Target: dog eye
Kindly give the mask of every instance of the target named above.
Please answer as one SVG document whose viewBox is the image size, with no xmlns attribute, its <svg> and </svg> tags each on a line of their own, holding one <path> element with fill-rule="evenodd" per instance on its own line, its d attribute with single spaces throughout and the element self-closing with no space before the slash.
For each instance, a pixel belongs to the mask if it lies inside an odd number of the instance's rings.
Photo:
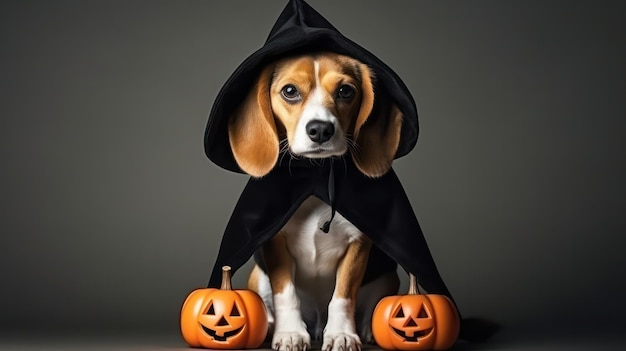
<svg viewBox="0 0 626 351">
<path fill-rule="evenodd" d="M 288 84 L 281 89 L 281 94 L 284 99 L 288 102 L 296 102 L 301 100 L 301 96 L 299 92 L 295 86 L 291 84 Z"/>
<path fill-rule="evenodd" d="M 337 98 L 342 99 L 349 99 L 353 97 L 355 93 L 355 89 L 352 87 L 348 85 L 343 85 L 341 86 L 340 86 L 336 93 Z"/>
</svg>

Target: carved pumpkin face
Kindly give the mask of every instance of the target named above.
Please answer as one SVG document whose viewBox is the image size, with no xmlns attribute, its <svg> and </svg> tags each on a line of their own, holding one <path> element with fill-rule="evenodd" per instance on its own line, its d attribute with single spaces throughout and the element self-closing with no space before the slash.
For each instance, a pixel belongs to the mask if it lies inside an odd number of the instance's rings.
<svg viewBox="0 0 626 351">
<path fill-rule="evenodd" d="M 432 334 L 434 327 L 434 322 L 431 317 L 430 307 L 422 303 L 412 303 L 405 300 L 397 305 L 389 321 L 389 326 L 394 334 L 406 342 L 414 342 L 418 343 L 426 340 Z"/>
<path fill-rule="evenodd" d="M 372 332 L 375 340 L 381 348 L 388 350 L 446 350 L 453 346 L 458 336 L 460 329 L 460 318 L 453 302 L 447 297 L 443 295 L 428 294 L 422 295 L 418 294 L 416 286 L 410 287 L 408 295 L 389 296 L 382 299 L 375 308 L 372 318 Z M 416 284 L 412 278 L 412 284 Z"/>
<path fill-rule="evenodd" d="M 230 275 L 222 273 L 228 278 L 227 285 L 224 281 L 221 289 L 197 289 L 191 292 L 185 301 L 181 310 L 181 318 L 180 322 L 182 335 L 185 341 L 192 347 L 201 347 L 215 349 L 236 349 L 257 348 L 262 344 L 267 334 L 268 326 L 266 309 L 260 297 L 255 293 L 249 290 L 231 290 L 230 283 Z"/>
<path fill-rule="evenodd" d="M 243 330 L 246 324 L 246 318 L 240 313 L 242 301 L 241 300 L 236 294 L 232 299 L 210 299 L 204 313 L 198 317 L 198 323 L 205 333 L 218 342 L 226 342 L 229 338 L 238 336 Z"/>
</svg>

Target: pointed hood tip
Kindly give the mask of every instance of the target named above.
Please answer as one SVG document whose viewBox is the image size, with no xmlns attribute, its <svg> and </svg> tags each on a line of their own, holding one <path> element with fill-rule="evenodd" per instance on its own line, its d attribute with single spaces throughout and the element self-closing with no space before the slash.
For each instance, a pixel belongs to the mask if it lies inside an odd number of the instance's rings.
<svg viewBox="0 0 626 351">
<path fill-rule="evenodd" d="M 271 30 L 266 40 L 266 44 L 271 41 L 279 33 L 285 30 L 292 29 L 297 27 L 308 28 L 327 29 L 339 33 L 339 31 L 327 20 L 318 12 L 303 0 L 290 0 L 279 16 Z"/>
</svg>

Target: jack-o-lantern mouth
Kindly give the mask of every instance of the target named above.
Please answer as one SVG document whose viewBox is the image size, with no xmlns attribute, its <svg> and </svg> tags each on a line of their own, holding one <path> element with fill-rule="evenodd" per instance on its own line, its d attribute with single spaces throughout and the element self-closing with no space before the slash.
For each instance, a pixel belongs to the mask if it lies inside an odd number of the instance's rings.
<svg viewBox="0 0 626 351">
<path fill-rule="evenodd" d="M 243 326 L 238 328 L 231 331 L 225 332 L 222 336 L 218 335 L 216 331 L 212 329 L 208 328 L 203 325 L 201 325 L 205 333 L 212 337 L 213 338 L 217 341 L 223 342 L 227 341 L 227 339 L 234 336 L 238 334 L 242 331 L 243 327 Z"/>
<path fill-rule="evenodd" d="M 405 341 L 413 342 L 417 342 L 419 338 L 422 338 L 428 336 L 433 330 L 433 328 L 422 330 L 415 331 L 412 336 L 407 336 L 406 332 L 393 327 L 391 327 L 396 334 L 401 337 L 405 339 Z"/>
</svg>

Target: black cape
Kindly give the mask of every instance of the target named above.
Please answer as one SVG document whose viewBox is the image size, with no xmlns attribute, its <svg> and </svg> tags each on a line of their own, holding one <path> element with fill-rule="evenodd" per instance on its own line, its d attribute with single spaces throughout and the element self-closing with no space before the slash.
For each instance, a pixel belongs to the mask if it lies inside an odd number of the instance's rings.
<svg viewBox="0 0 626 351">
<path fill-rule="evenodd" d="M 438 272 L 410 203 L 395 172 L 391 170 L 382 177 L 373 179 L 362 174 L 349 157 L 333 160 L 328 159 L 317 163 L 310 160 L 290 160 L 286 158 L 263 178 L 250 178 L 241 195 L 227 226 L 209 284 L 210 287 L 219 287 L 221 280 L 221 267 L 228 264 L 235 270 L 245 264 L 262 243 L 273 237 L 286 223 L 304 200 L 313 195 L 331 206 L 371 239 L 374 245 L 368 262 L 364 283 L 375 278 L 380 274 L 396 268 L 396 262 L 417 277 L 421 286 L 429 292 L 451 296 Z M 329 176 L 334 177 L 334 191 L 329 191 Z M 334 192 L 334 202 L 329 198 Z M 330 162 L 334 162 L 331 174 Z"/>
</svg>

